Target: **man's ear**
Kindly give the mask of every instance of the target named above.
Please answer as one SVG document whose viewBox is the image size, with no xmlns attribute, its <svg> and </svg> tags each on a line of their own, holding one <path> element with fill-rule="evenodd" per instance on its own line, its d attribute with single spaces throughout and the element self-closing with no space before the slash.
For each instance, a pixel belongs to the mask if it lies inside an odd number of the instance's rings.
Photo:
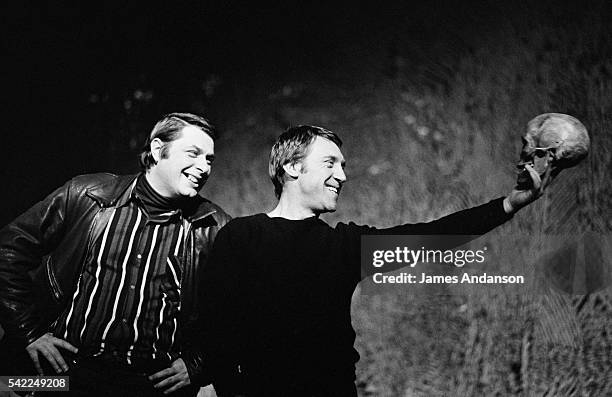
<svg viewBox="0 0 612 397">
<path fill-rule="evenodd" d="M 158 138 L 154 138 L 151 142 L 150 147 L 151 154 L 156 163 L 161 159 L 161 150 L 163 146 L 163 142 Z"/>
<path fill-rule="evenodd" d="M 289 176 L 294 179 L 297 179 L 300 173 L 301 173 L 302 167 L 301 163 L 297 162 L 292 162 L 294 163 L 288 163 L 282 166 L 285 172 L 288 176 Z"/>
</svg>

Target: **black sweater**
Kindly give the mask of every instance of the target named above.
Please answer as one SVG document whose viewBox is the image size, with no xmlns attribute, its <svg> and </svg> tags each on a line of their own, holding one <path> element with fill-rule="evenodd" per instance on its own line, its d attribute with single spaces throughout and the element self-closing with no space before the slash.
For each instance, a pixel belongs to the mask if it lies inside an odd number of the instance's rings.
<svg viewBox="0 0 612 397">
<path fill-rule="evenodd" d="M 450 234 L 481 235 L 509 219 L 499 198 L 481 206 L 455 213 L 430 223 L 408 224 L 385 229 L 339 223 L 334 229 L 316 217 L 300 220 L 291 220 L 259 214 L 232 220 L 218 234 L 209 263 L 204 273 L 202 301 L 204 356 L 213 375 L 216 390 L 236 389 L 239 383 L 252 394 L 271 395 L 271 388 L 277 391 L 299 390 L 306 393 L 308 389 L 319 390 L 332 383 L 351 382 L 355 379 L 354 366 L 359 357 L 353 346 L 355 335 L 351 322 L 350 311 L 351 297 L 362 276 L 360 261 L 360 236 L 370 234 Z"/>
</svg>

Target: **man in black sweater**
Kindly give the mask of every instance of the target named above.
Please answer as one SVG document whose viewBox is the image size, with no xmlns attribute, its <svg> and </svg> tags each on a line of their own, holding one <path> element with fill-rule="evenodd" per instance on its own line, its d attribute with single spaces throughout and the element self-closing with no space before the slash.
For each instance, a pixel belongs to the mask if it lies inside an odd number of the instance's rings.
<svg viewBox="0 0 612 397">
<path fill-rule="evenodd" d="M 360 267 L 360 239 L 362 235 L 382 234 L 417 235 L 448 234 L 481 235 L 510 219 L 514 212 L 537 198 L 541 181 L 536 172 L 528 165 L 533 181 L 533 190 L 513 190 L 508 197 L 497 199 L 481 206 L 455 213 L 430 223 L 407 224 L 385 229 L 339 223 L 334 229 L 318 218 L 320 214 L 335 211 L 338 197 L 346 178 L 340 140 L 337 135 L 320 127 L 300 126 L 291 128 L 280 136 L 272 149 L 269 170 L 279 202 L 271 212 L 234 219 L 219 232 L 211 257 L 203 278 L 202 303 L 205 335 L 204 354 L 214 374 L 213 384 L 220 395 L 273 396 L 356 396 L 355 379 L 355 364 L 360 356 L 353 347 L 355 334 L 351 324 L 350 307 L 352 295 L 356 286 L 368 273 Z"/>
</svg>

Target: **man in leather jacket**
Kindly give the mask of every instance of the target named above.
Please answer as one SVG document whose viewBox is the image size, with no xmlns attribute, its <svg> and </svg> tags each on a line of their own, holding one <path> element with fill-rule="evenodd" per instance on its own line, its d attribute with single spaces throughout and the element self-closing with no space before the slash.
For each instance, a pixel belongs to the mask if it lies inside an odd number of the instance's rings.
<svg viewBox="0 0 612 397">
<path fill-rule="evenodd" d="M 36 370 L 46 375 L 69 374 L 71 392 L 84 395 L 103 395 L 118 394 L 158 395 L 162 392 L 193 396 L 198 392 L 189 379 L 206 377 L 201 356 L 195 348 L 198 298 L 200 275 L 217 232 L 230 218 L 221 208 L 198 195 L 209 175 L 214 157 L 213 127 L 202 117 L 186 113 L 173 113 L 163 117 L 153 129 L 140 156 L 143 172 L 137 175 L 90 174 L 75 177 L 0 230 L 0 322 L 6 333 L 3 342 L 5 349 L 1 354 L 27 352 Z M 7 356 L 0 358 L 0 367 L 5 371 L 20 371 Z"/>
</svg>

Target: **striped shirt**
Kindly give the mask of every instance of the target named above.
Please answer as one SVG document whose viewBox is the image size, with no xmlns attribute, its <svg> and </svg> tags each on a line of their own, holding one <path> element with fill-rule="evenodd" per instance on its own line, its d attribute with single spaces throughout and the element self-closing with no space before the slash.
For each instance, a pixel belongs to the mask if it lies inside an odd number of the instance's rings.
<svg viewBox="0 0 612 397">
<path fill-rule="evenodd" d="M 80 354 L 119 358 L 130 364 L 135 360 L 159 359 L 172 361 L 180 356 L 176 343 L 178 330 L 177 317 L 180 310 L 181 262 L 185 229 L 180 209 L 148 217 L 142 201 L 135 189 L 136 181 L 119 199 L 117 207 L 108 209 L 112 214 L 101 236 L 94 244 L 87 257 L 70 303 L 55 323 L 55 335 L 78 347 Z"/>
</svg>

